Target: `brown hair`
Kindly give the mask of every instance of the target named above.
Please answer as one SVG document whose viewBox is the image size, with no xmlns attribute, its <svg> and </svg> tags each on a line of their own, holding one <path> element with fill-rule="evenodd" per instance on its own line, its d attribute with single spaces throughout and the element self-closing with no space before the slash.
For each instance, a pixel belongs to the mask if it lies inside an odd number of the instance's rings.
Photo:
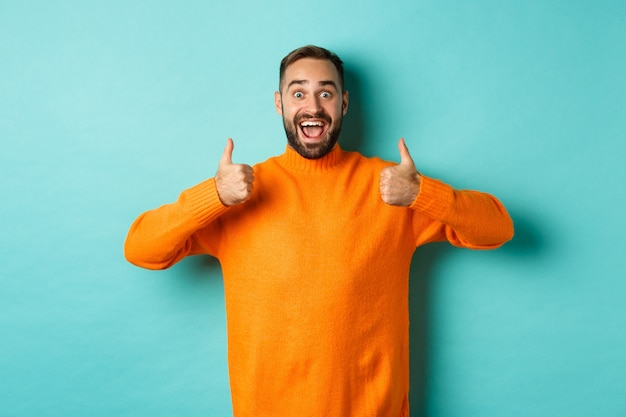
<svg viewBox="0 0 626 417">
<path fill-rule="evenodd" d="M 344 92 L 344 72 L 342 60 L 334 53 L 324 48 L 312 45 L 308 45 L 295 49 L 283 58 L 280 65 L 279 84 L 279 89 L 280 91 L 285 71 L 290 65 L 299 60 L 305 58 L 310 58 L 326 60 L 330 61 L 335 67 L 339 75 L 341 91 Z"/>
</svg>

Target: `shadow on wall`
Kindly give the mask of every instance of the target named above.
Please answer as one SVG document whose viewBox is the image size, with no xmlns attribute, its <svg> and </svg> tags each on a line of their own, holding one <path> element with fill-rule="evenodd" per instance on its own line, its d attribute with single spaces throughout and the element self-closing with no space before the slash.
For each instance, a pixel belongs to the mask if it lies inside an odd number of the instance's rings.
<svg viewBox="0 0 626 417">
<path fill-rule="evenodd" d="M 413 256 L 409 281 L 410 356 L 410 414 L 414 417 L 428 417 L 429 380 L 429 334 L 432 323 L 430 316 L 431 285 L 436 277 L 435 270 L 436 264 L 448 255 L 459 249 L 453 247 L 446 242 L 440 242 L 419 247 Z M 528 257 L 538 257 L 544 250 L 546 242 L 540 230 L 529 217 L 519 213 L 514 209 L 508 208 L 515 225 L 515 234 L 513 239 L 497 250 L 507 256 L 512 256 L 517 259 L 524 259 Z"/>
<path fill-rule="evenodd" d="M 410 387 L 409 400 L 411 416 L 423 417 L 427 416 L 429 347 L 430 299 L 430 284 L 434 267 L 444 254 L 454 249 L 445 242 L 429 244 L 418 248 L 414 254 L 411 265 L 409 280 L 409 311 L 410 331 L 409 335 L 410 357 Z"/>
<path fill-rule="evenodd" d="M 339 142 L 342 149 L 350 151 L 359 151 L 363 149 L 363 146 L 367 141 L 365 125 L 365 116 L 362 105 L 363 99 L 360 81 L 356 71 L 348 66 L 344 66 L 344 79 L 345 87 L 349 93 L 349 104 L 348 111 L 343 120 L 341 134 Z"/>
<path fill-rule="evenodd" d="M 499 250 L 513 257 L 518 258 L 543 255 L 546 251 L 549 243 L 547 236 L 548 232 L 543 229 L 539 228 L 538 224 L 543 223 L 537 216 L 533 216 L 529 210 L 507 205 L 507 209 L 514 222 L 515 232 L 514 238 Z"/>
</svg>

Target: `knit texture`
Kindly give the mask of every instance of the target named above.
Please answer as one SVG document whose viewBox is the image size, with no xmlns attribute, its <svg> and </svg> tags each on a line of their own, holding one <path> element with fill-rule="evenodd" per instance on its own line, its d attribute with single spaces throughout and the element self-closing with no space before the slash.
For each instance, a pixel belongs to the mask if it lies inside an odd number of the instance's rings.
<svg viewBox="0 0 626 417">
<path fill-rule="evenodd" d="M 252 198 L 244 204 L 228 207 L 221 205 L 213 178 L 183 192 L 177 202 L 140 215 L 131 228 L 125 245 L 128 261 L 151 270 L 169 267 L 187 255 L 209 254 L 219 259 L 223 269 L 227 316 L 229 368 L 234 415 L 238 417 L 325 416 L 399 417 L 408 415 L 409 369 L 408 276 L 414 248 L 429 242 L 447 240 L 456 246 L 478 249 L 496 248 L 512 237 L 512 222 L 501 204 L 489 194 L 456 190 L 439 181 L 422 176 L 420 193 L 410 208 L 392 207 L 381 201 L 379 190 L 380 170 L 391 163 L 336 148 L 321 160 L 305 160 L 289 147 L 284 154 L 254 166 L 255 180 Z"/>
</svg>

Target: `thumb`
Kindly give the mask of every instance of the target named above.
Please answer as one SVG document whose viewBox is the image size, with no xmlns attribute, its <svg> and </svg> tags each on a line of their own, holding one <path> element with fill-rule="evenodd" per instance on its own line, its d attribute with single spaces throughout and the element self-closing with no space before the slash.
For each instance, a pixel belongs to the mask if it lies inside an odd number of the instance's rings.
<svg viewBox="0 0 626 417">
<path fill-rule="evenodd" d="M 407 147 L 403 138 L 401 138 L 398 143 L 398 147 L 400 154 L 401 160 L 400 165 L 406 166 L 410 167 L 415 168 L 415 166 L 412 158 Z"/>
<path fill-rule="evenodd" d="M 227 143 L 220 161 L 220 165 L 232 164 L 232 155 L 234 147 L 234 143 L 232 139 L 233 138 L 228 138 Z"/>
</svg>

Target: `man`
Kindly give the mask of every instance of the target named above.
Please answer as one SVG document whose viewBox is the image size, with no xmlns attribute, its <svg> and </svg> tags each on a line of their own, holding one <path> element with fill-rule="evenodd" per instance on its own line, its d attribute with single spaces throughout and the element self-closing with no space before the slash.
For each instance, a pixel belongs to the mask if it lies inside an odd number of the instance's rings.
<svg viewBox="0 0 626 417">
<path fill-rule="evenodd" d="M 275 109 L 282 116 L 288 142 L 285 153 L 252 167 L 232 162 L 233 141 L 229 138 L 215 176 L 181 193 L 177 201 L 141 215 L 132 225 L 125 246 L 127 259 L 138 266 L 154 269 L 168 268 L 189 254 L 209 254 L 219 259 L 223 269 L 227 315 L 229 367 L 234 416 L 408 416 L 408 275 L 414 248 L 430 242 L 448 240 L 452 245 L 474 249 L 494 249 L 513 237 L 512 221 L 501 204 L 490 195 L 473 191 L 461 191 L 418 173 L 403 139 L 398 144 L 401 161 L 399 165 L 341 150 L 337 142 L 348 105 L 348 92 L 344 89 L 343 64 L 336 55 L 322 48 L 310 46 L 291 51 L 281 62 L 279 89 L 275 94 Z"/>
</svg>

